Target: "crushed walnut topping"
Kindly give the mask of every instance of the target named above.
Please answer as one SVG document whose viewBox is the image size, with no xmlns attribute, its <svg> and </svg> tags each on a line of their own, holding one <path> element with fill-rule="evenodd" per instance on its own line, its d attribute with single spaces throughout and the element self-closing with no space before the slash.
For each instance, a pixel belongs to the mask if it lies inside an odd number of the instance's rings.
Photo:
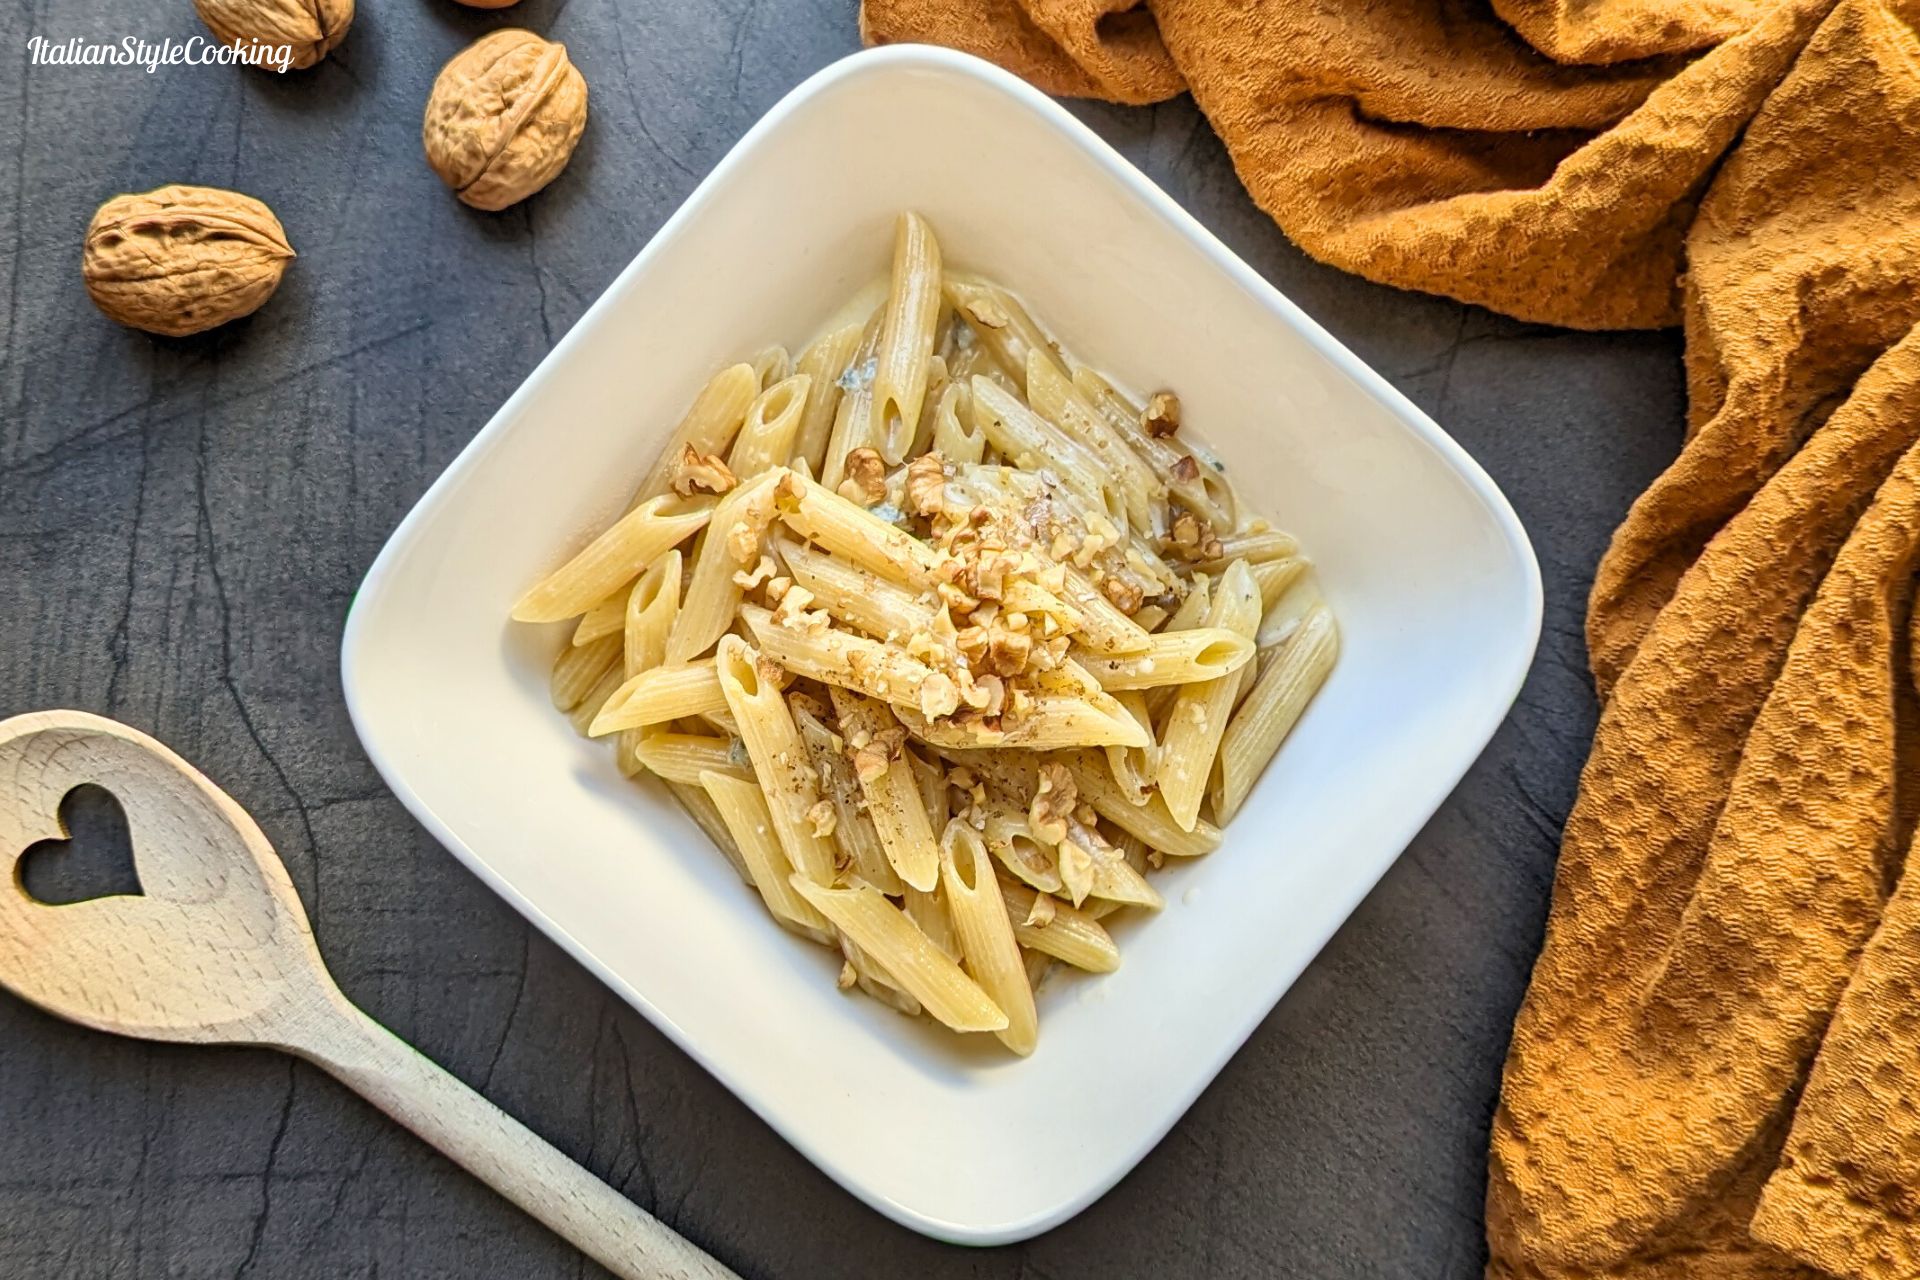
<svg viewBox="0 0 1920 1280">
<path fill-rule="evenodd" d="M 886 465 L 880 454 L 870 447 L 861 447 L 852 451 L 846 458 L 846 477 L 837 490 L 841 496 L 865 506 L 872 506 L 887 498 Z"/>
<path fill-rule="evenodd" d="M 837 812 L 829 801 L 821 799 L 808 808 L 806 816 L 815 836 L 824 839 L 831 837 L 834 833 L 837 823 Z"/>
<path fill-rule="evenodd" d="M 1041 766 L 1038 786 L 1029 808 L 1028 819 L 1036 837 L 1048 844 L 1060 844 L 1067 836 L 1067 820 L 1072 817 L 1078 800 L 1077 785 L 1070 771 L 1057 761 L 1049 761 Z"/>
<path fill-rule="evenodd" d="M 930 515 L 944 509 L 945 470 L 943 459 L 938 452 L 930 451 L 913 459 L 906 467 L 905 480 L 905 495 L 909 510 L 920 515 Z"/>
<path fill-rule="evenodd" d="M 770 582 L 777 573 L 778 567 L 771 557 L 763 553 L 752 570 L 737 570 L 732 577 L 733 582 L 745 591 L 752 591 L 765 582 Z"/>
<path fill-rule="evenodd" d="M 1137 584 L 1116 574 L 1107 574 L 1100 582 L 1101 593 L 1121 611 L 1130 616 L 1139 612 L 1145 602 L 1143 591 Z"/>
<path fill-rule="evenodd" d="M 671 490 L 682 497 L 691 497 L 697 490 L 712 494 L 723 494 L 738 485 L 738 479 L 723 460 L 716 455 L 702 454 L 691 444 L 687 444 L 674 466 L 670 480 Z"/>
<path fill-rule="evenodd" d="M 1189 454 L 1179 457 L 1171 468 L 1173 479 L 1178 482 L 1191 484 L 1199 479 L 1199 463 Z"/>
<path fill-rule="evenodd" d="M 1168 537 L 1164 540 L 1164 548 L 1178 558 L 1188 562 L 1197 562 L 1219 558 L 1225 552 L 1221 541 L 1208 522 L 1183 509 L 1174 521 Z"/>
<path fill-rule="evenodd" d="M 1052 923 L 1057 914 L 1057 907 L 1052 896 L 1047 893 L 1037 894 L 1027 916 L 1023 922 L 1024 926 L 1042 930 Z"/>
<path fill-rule="evenodd" d="M 1093 875 L 1093 859 L 1089 852 L 1073 841 L 1064 841 L 1057 848 L 1059 874 L 1074 906 L 1079 907 L 1091 892 Z"/>
<path fill-rule="evenodd" d="M 1152 395 L 1142 416 L 1142 426 L 1150 437 L 1162 438 L 1176 434 L 1181 427 L 1181 403 L 1177 395 L 1170 391 L 1160 391 Z"/>
<path fill-rule="evenodd" d="M 935 671 L 922 682 L 917 692 L 919 707 L 923 714 L 932 717 L 951 715 L 959 707 L 961 699 L 960 691 L 955 681 L 944 673 Z"/>
</svg>

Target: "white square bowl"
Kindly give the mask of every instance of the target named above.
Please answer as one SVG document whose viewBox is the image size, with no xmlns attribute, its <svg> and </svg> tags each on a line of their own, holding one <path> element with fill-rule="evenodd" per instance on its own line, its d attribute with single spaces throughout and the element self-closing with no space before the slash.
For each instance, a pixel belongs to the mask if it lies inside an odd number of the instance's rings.
<svg viewBox="0 0 1920 1280">
<path fill-rule="evenodd" d="M 903 45 L 856 55 L 810 78 L 749 132 L 431 488 L 378 556 L 353 606 L 343 643 L 343 686 L 367 753 L 405 804 L 459 859 L 670 1036 L 834 1179 L 884 1214 L 932 1236 L 979 1245 L 1023 1239 L 1063 1221 L 1099 1197 L 1159 1141 L 1456 785 L 1516 696 L 1539 635 L 1539 570 L 1517 518 L 1489 478 L 1435 425 L 1055 103 L 984 62 L 942 50 Z M 904 207 L 927 215 L 951 260 L 1007 281 L 1075 353 L 1137 389 L 1172 385 L 1255 509 L 1301 537 L 1344 633 L 1340 663 L 1215 853 L 1164 873 L 1165 911 L 1118 927 L 1125 961 L 1112 976 L 1059 975 L 1041 991 L 1041 1045 L 1029 1060 L 1008 1060 L 834 989 L 839 959 L 782 931 L 667 794 L 620 778 L 604 744 L 582 742 L 548 703 L 545 672 L 567 629 L 509 626 L 506 614 L 522 590 L 616 513 L 709 372 L 769 343 L 803 341 L 846 294 L 885 272 L 894 217 Z"/>
</svg>

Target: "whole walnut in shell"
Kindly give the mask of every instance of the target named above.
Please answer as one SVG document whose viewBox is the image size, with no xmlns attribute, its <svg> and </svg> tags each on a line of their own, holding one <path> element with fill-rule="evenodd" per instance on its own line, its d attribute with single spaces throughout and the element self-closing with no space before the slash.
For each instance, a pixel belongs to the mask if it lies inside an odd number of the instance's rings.
<svg viewBox="0 0 1920 1280">
<path fill-rule="evenodd" d="M 176 337 L 199 333 L 255 311 L 274 293 L 294 252 L 279 221 L 266 205 L 246 195 L 220 189 L 175 185 L 145 193 L 116 196 L 101 206 L 89 226 L 83 250 L 83 277 L 92 300 L 111 319 L 149 332 Z"/>
<path fill-rule="evenodd" d="M 434 83 L 424 119 L 423 142 L 430 166 L 465 204 L 484 210 L 501 210 L 545 187 L 566 165 L 585 126 L 587 106 L 586 83 L 561 46 L 525 30 L 508 28 L 484 36 L 446 64 Z"/>
<path fill-rule="evenodd" d="M 344 36 L 354 16 L 354 0 L 193 0 L 196 9 L 205 24 L 223 44 L 241 47 L 256 45 L 291 47 L 290 69 L 304 69 L 318 63 Z"/>
</svg>

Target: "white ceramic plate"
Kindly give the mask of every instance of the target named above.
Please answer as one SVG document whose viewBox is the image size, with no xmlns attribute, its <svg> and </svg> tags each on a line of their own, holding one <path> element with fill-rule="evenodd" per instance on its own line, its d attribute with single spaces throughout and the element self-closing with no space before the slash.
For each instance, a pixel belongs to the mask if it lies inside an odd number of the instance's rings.
<svg viewBox="0 0 1920 1280">
<path fill-rule="evenodd" d="M 806 81 L 749 132 L 425 495 L 377 559 L 350 613 L 342 652 L 345 693 L 365 748 L 401 800 L 459 859 L 669 1035 L 845 1188 L 902 1224 L 948 1240 L 984 1244 L 1023 1239 L 1063 1221 L 1106 1191 L 1164 1135 L 1417 832 L 1482 748 L 1516 695 L 1539 634 L 1538 567 L 1514 514 L 1488 477 L 1433 422 L 1306 317 L 1088 130 L 1039 93 L 981 61 L 906 45 L 853 56 Z M 1215 854 L 1164 873 L 1162 914 L 1118 926 L 1123 967 L 1105 978 L 1059 974 L 1042 990 L 1040 1048 L 1020 1062 L 835 990 L 839 959 L 782 931 L 665 793 L 621 779 L 604 744 L 582 742 L 548 703 L 546 671 L 567 629 L 508 626 L 507 610 L 525 587 L 612 517 L 707 374 L 765 345 L 808 338 L 847 293 L 885 272 L 896 211 L 925 213 L 955 265 L 987 271 L 1017 288 L 1071 350 L 1138 389 L 1172 385 L 1255 509 L 1296 534 L 1315 558 L 1344 637 L 1339 665 Z"/>
</svg>

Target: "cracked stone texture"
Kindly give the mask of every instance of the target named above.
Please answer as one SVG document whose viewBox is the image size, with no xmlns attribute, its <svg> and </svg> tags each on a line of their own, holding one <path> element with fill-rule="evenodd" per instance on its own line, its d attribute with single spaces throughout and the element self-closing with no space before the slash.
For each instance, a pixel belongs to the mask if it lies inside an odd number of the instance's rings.
<svg viewBox="0 0 1920 1280">
<path fill-rule="evenodd" d="M 1535 539 L 1548 589 L 1541 651 L 1513 714 L 1452 799 L 1170 1136 L 1101 1203 L 1038 1241 L 984 1252 L 937 1245 L 889 1223 L 837 1189 L 681 1053 L 456 865 L 386 792 L 353 738 L 337 684 L 337 637 L 358 578 L 410 504 L 751 122 L 807 73 L 856 47 L 851 0 L 528 0 L 499 16 L 432 0 L 363 5 L 348 40 L 317 69 L 282 79 L 237 69 L 28 67 L 28 38 L 190 37 L 201 31 L 188 5 L 116 0 L 22 0 L 0 13 L 0 184 L 0 278 L 0 714 L 63 704 L 107 712 L 161 736 L 252 810 L 287 861 L 340 985 L 380 1020 L 746 1276 L 1442 1278 L 1480 1273 L 1486 1136 L 1509 1026 L 1540 938 L 1556 846 L 1595 716 L 1579 623 L 1593 567 L 1613 525 L 1680 442 L 1682 390 L 1677 334 L 1569 334 L 1370 285 L 1307 261 L 1253 208 L 1192 104 L 1075 110 L 1265 275 L 1439 419 L 1502 484 Z M 319 1073 L 264 1052 L 152 1046 L 85 1032 L 0 995 L 0 1276 L 63 1277 L 583 1277 L 599 1270 Z M 277 297 L 255 317 L 199 339 L 161 343 L 104 322 L 79 287 L 79 236 L 99 200 L 170 180 L 235 187 L 269 202 L 300 253 Z M 510 21 L 564 41 L 592 87 L 592 121 L 571 167 L 545 194 L 498 216 L 467 211 L 440 188 L 419 154 L 419 114 L 434 70 L 467 40 Z"/>
</svg>

